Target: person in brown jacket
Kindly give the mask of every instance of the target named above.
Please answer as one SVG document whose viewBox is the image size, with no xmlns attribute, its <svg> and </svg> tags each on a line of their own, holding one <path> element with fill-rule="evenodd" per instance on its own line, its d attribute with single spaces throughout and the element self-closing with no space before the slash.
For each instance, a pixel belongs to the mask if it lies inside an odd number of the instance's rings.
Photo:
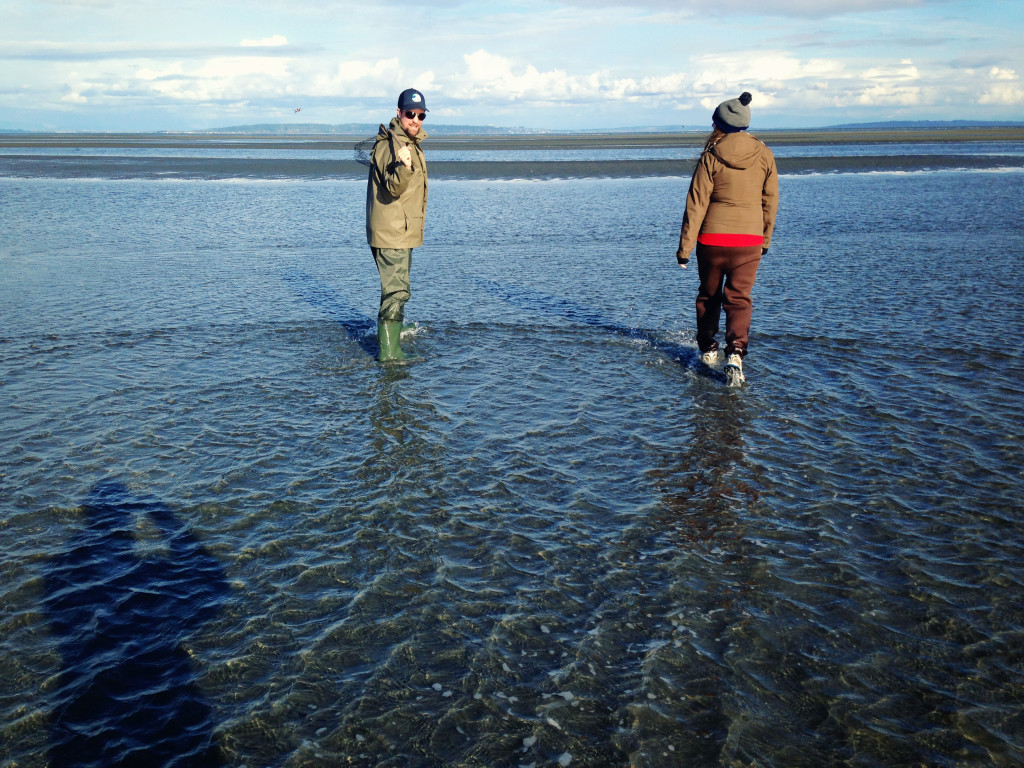
<svg viewBox="0 0 1024 768">
<path fill-rule="evenodd" d="M 745 91 L 740 97 L 721 102 L 713 114 L 713 128 L 695 168 L 688 192 L 676 258 L 680 266 L 685 269 L 695 245 L 700 283 L 696 304 L 697 342 L 702 362 L 712 367 L 723 359 L 717 339 L 721 309 L 726 310 L 725 373 L 731 387 L 745 382 L 742 361 L 748 350 L 752 305 L 751 294 L 760 260 L 770 247 L 778 205 L 778 175 L 773 153 L 763 142 L 746 132 L 749 125 L 751 94 Z"/>
</svg>

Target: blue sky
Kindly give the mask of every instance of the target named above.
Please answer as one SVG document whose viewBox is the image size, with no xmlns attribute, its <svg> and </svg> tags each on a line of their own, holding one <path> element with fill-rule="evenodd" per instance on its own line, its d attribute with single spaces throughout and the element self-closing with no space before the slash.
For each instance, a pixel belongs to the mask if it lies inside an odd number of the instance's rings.
<svg viewBox="0 0 1024 768">
<path fill-rule="evenodd" d="M 714 105 L 747 89 L 754 95 L 752 128 L 811 127 L 879 120 L 1024 120 L 1024 2 L 1017 0 L 652 0 L 627 4 L 613 0 L 420 0 L 416 3 L 285 0 L 0 0 L 0 128 L 35 130 L 190 130 L 243 124 L 379 122 L 391 114 L 398 91 L 411 85 L 425 91 L 432 122 L 548 129 L 592 129 L 649 126 L 708 127 Z"/>
</svg>

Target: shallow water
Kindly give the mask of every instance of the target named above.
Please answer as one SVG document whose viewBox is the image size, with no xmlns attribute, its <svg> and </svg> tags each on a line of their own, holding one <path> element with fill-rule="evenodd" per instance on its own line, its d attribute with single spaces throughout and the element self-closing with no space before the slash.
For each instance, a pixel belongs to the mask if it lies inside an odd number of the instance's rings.
<svg viewBox="0 0 1024 768">
<path fill-rule="evenodd" d="M 135 758 L 148 765 L 613 766 L 1009 766 L 1024 763 L 1024 627 L 1021 438 L 1023 185 L 1019 171 L 784 176 L 778 235 L 758 277 L 747 386 L 735 391 L 696 361 L 692 314 L 697 275 L 673 265 L 685 178 L 597 179 L 532 182 L 440 180 L 432 184 L 427 246 L 415 252 L 405 345 L 418 361 L 384 370 L 373 359 L 377 280 L 363 237 L 363 182 L 0 179 L 0 319 L 2 644 L 0 762 L 6 765 L 108 765 Z"/>
<path fill-rule="evenodd" d="M 365 179 L 366 168 L 358 162 L 351 137 L 312 143 L 294 139 L 251 138 L 225 144 L 192 136 L 171 140 L 172 146 L 153 145 L 153 137 L 100 137 L 98 146 L 90 137 L 21 137 L 16 135 L 6 140 L 0 135 L 0 178 L 100 180 L 318 180 Z M 523 142 L 523 149 L 507 149 L 486 140 L 446 143 L 444 138 L 428 140 L 432 180 L 547 180 L 551 179 L 689 177 L 700 151 L 699 137 L 657 137 L 655 147 L 647 140 L 634 143 L 628 138 L 606 140 L 610 146 L 592 147 L 585 136 L 556 138 L 549 142 L 539 138 Z M 780 174 L 856 173 L 988 170 L 1018 172 L 1024 167 L 1024 141 L 953 141 L 949 142 L 780 145 L 773 147 Z"/>
</svg>

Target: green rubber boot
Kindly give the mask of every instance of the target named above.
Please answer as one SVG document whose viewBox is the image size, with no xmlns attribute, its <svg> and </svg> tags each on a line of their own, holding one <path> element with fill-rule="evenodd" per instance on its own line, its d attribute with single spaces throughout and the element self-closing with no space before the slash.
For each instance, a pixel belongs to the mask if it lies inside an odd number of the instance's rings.
<svg viewBox="0 0 1024 768">
<path fill-rule="evenodd" d="M 402 325 L 401 321 L 389 321 L 379 320 L 378 325 L 378 338 L 380 350 L 378 358 L 379 363 L 404 360 L 405 356 L 400 345 L 400 340 Z"/>
</svg>

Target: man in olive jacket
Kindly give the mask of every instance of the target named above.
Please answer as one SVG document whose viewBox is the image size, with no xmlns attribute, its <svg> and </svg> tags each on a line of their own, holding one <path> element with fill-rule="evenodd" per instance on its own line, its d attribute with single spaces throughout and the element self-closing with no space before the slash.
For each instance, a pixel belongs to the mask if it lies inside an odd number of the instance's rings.
<svg viewBox="0 0 1024 768">
<path fill-rule="evenodd" d="M 367 184 L 366 217 L 367 240 L 377 265 L 381 282 L 381 295 L 378 319 L 379 361 L 404 360 L 400 339 L 405 304 L 410 298 L 410 273 L 412 249 L 423 245 L 428 189 L 426 161 L 419 143 L 428 136 L 422 129 L 427 110 L 423 94 L 415 89 L 407 89 L 399 95 L 397 114 L 388 127 L 380 126 L 373 152 Z"/>
</svg>

